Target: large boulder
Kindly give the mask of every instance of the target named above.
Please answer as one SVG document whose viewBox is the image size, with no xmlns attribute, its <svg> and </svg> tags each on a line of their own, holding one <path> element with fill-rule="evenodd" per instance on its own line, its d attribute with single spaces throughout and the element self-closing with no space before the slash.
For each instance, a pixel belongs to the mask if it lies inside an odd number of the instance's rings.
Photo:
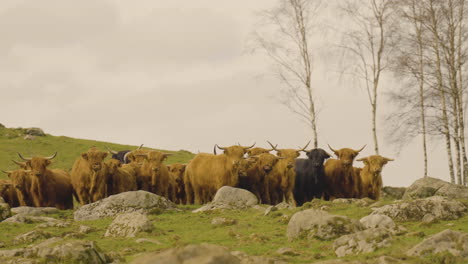
<svg viewBox="0 0 468 264">
<path fill-rule="evenodd" d="M 246 190 L 227 186 L 222 186 L 216 193 L 213 201 L 198 209 L 192 212 L 200 212 L 221 209 L 243 209 L 250 208 L 258 204 L 258 200 L 256 196 L 252 193 Z"/>
<path fill-rule="evenodd" d="M 118 215 L 110 225 L 107 230 L 104 236 L 107 237 L 135 237 L 138 233 L 143 232 L 151 232 L 154 228 L 154 227 L 146 215 L 138 212 L 129 213 Z"/>
<path fill-rule="evenodd" d="M 468 187 L 460 185 L 453 184 L 439 179 L 429 177 L 425 177 L 420 179 L 416 181 L 410 186 L 406 190 L 403 196 L 403 199 L 416 199 L 429 197 L 434 196 L 441 196 L 446 197 L 452 199 L 468 199 Z"/>
<path fill-rule="evenodd" d="M 20 224 L 29 223 L 41 223 L 42 227 L 66 227 L 70 225 L 70 223 L 68 222 L 62 221 L 55 218 L 48 217 L 42 216 L 32 216 L 20 214 L 18 214 L 11 217 L 10 217 L 3 221 L 5 223 L 16 223 Z"/>
<path fill-rule="evenodd" d="M 335 253 L 338 257 L 342 257 L 348 255 L 353 255 L 363 253 L 370 253 L 380 248 L 390 246 L 390 242 L 392 241 L 391 233 L 385 228 L 371 228 L 366 230 L 347 235 L 342 236 L 334 241 L 333 246 Z"/>
<path fill-rule="evenodd" d="M 10 206 L 4 201 L 2 197 L 0 197 L 0 222 L 4 220 L 11 216 Z"/>
<path fill-rule="evenodd" d="M 368 229 L 369 228 L 385 228 L 389 230 L 395 230 L 397 226 L 394 222 L 389 216 L 385 215 L 377 214 L 372 214 L 374 215 L 369 215 L 364 217 L 360 219 L 360 223 L 362 224 L 364 228 Z"/>
<path fill-rule="evenodd" d="M 295 213 L 291 218 L 288 224 L 287 231 L 287 236 L 289 240 L 294 240 L 300 238 L 308 238 L 331 239 L 339 237 L 343 235 L 353 233 L 364 229 L 362 225 L 359 221 L 343 216 L 332 215 L 324 211 L 312 209 L 305 210 Z"/>
<path fill-rule="evenodd" d="M 36 136 L 46 136 L 46 135 L 42 129 L 33 127 L 31 128 L 27 128 L 25 132 L 27 135 Z"/>
<path fill-rule="evenodd" d="M 448 252 L 454 256 L 463 258 L 468 259 L 468 233 L 458 232 L 447 229 L 428 238 L 423 241 L 407 251 L 407 255 L 412 256 L 423 256 L 429 254 L 434 254 Z"/>
<path fill-rule="evenodd" d="M 402 199 L 403 196 L 407 188 L 403 187 L 396 187 L 386 186 L 382 188 L 382 198 L 385 198 L 397 200 Z"/>
<path fill-rule="evenodd" d="M 152 193 L 139 190 L 141 191 L 136 191 L 126 192 L 110 196 L 106 198 L 90 204 L 84 205 L 74 212 L 74 218 L 76 221 L 101 219 L 107 217 L 113 217 L 119 214 L 135 212 L 148 213 L 156 209 L 171 209 L 175 208 L 173 203 L 165 198 Z"/>
<path fill-rule="evenodd" d="M 47 214 L 52 214 L 60 212 L 57 208 L 53 207 L 35 207 L 22 206 L 18 207 L 15 207 L 11 209 L 11 212 L 15 214 L 19 214 L 31 216 L 37 216 Z"/>
<path fill-rule="evenodd" d="M 20 235 L 14 238 L 13 240 L 13 244 L 30 244 L 38 240 L 50 238 L 52 235 L 51 233 L 40 230 L 34 230 Z"/>
<path fill-rule="evenodd" d="M 468 210 L 468 208 L 463 203 L 438 196 L 410 201 L 398 202 L 378 208 L 373 208 L 372 215 L 381 214 L 386 215 L 397 221 L 421 221 L 427 215 L 432 215 L 437 220 L 455 220 L 463 216 Z"/>
<path fill-rule="evenodd" d="M 134 264 L 195 264 L 193 263 L 202 264 L 239 264 L 241 263 L 240 259 L 233 255 L 225 248 L 221 246 L 208 244 L 201 244 L 199 245 L 189 245 L 182 248 L 174 248 L 166 250 L 160 253 L 152 253 L 146 254 L 138 258 L 130 263 Z"/>
</svg>

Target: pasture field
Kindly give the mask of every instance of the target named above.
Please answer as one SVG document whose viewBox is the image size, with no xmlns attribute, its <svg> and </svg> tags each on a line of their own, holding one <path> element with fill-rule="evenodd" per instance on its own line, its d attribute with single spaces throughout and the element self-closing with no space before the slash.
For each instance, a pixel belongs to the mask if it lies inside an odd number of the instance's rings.
<svg viewBox="0 0 468 264">
<path fill-rule="evenodd" d="M 34 140 L 24 140 L 25 129 L 6 128 L 0 127 L 0 169 L 5 171 L 18 169 L 18 166 L 10 160 L 14 160 L 21 161 L 16 152 L 22 153 L 25 157 L 38 156 L 50 156 L 56 151 L 59 153 L 50 166 L 52 168 L 60 168 L 69 171 L 72 167 L 74 162 L 82 153 L 87 151 L 91 146 L 95 146 L 104 151 L 106 146 L 116 151 L 125 150 L 132 150 L 138 148 L 138 146 L 125 145 L 91 140 L 78 139 L 62 136 L 54 136 L 47 134 L 43 137 L 38 135 Z M 162 151 L 176 154 L 169 157 L 166 163 L 168 164 L 181 162 L 182 163 L 188 162 L 195 154 L 184 150 L 176 151 L 172 151 L 162 150 Z M 0 179 L 6 178 L 6 174 L 0 173 Z"/>
<path fill-rule="evenodd" d="M 370 214 L 371 208 L 349 204 L 335 204 L 325 201 L 315 200 L 299 208 L 278 210 L 266 216 L 258 209 L 220 211 L 211 211 L 200 213 L 191 213 L 198 206 L 178 206 L 179 211 L 153 211 L 150 217 L 156 230 L 151 233 L 141 233 L 135 238 L 104 238 L 104 234 L 108 225 L 112 222 L 111 218 L 91 221 L 72 222 L 71 226 L 63 228 L 52 227 L 40 229 L 60 237 L 77 231 L 80 225 L 92 226 L 96 231 L 84 235 L 79 239 L 96 241 L 99 248 L 107 254 L 119 253 L 129 262 L 141 253 L 156 251 L 161 251 L 167 248 L 178 247 L 190 244 L 209 243 L 225 246 L 234 251 L 239 251 L 252 255 L 266 256 L 284 260 L 290 263 L 311 263 L 336 258 L 332 246 L 333 240 L 327 241 L 302 239 L 294 242 L 289 242 L 286 237 L 286 230 L 289 218 L 297 211 L 325 206 L 329 207 L 328 212 L 357 219 Z M 367 260 L 382 256 L 391 256 L 399 258 L 405 258 L 406 263 L 431 264 L 440 263 L 464 263 L 452 257 L 444 255 L 431 256 L 421 259 L 404 257 L 404 252 L 427 237 L 448 228 L 457 231 L 468 232 L 468 215 L 455 221 L 442 221 L 431 224 L 422 224 L 418 222 L 412 222 L 396 223 L 407 228 L 408 232 L 394 238 L 391 247 L 380 249 L 372 253 L 343 257 L 347 260 Z M 4 249 L 23 248 L 25 244 L 12 245 L 13 238 L 21 234 L 34 230 L 37 224 L 18 224 L 0 223 L 0 241 L 6 245 Z M 216 217 L 223 217 L 236 220 L 236 224 L 229 226 L 211 226 L 211 220 Z M 300 255 L 294 256 L 282 256 L 275 252 L 281 247 L 291 247 Z M 69 210 L 51 216 L 61 219 L 73 220 L 73 211 Z M 156 240 L 160 244 L 146 243 L 136 243 L 137 238 L 147 238 Z M 382 201 L 383 205 L 391 201 Z"/>
</svg>

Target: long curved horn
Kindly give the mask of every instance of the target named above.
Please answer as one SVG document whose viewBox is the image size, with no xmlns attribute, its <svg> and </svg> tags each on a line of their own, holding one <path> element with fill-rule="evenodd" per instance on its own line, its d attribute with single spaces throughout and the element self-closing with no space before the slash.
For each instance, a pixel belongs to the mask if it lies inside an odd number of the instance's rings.
<svg viewBox="0 0 468 264">
<path fill-rule="evenodd" d="M 308 146 L 310 144 L 311 140 L 309 140 L 309 142 L 301 149 L 297 151 L 305 151 L 305 150 Z"/>
<path fill-rule="evenodd" d="M 327 144 L 330 149 L 335 153 L 338 151 L 334 149 L 328 144 Z"/>
<path fill-rule="evenodd" d="M 273 146 L 273 144 L 271 142 L 267 141 L 267 142 L 272 148 L 272 150 L 278 151 L 276 147 L 279 145 Z"/>
<path fill-rule="evenodd" d="M 25 167 L 26 165 L 26 163 L 19 162 L 14 160 L 10 160 L 21 167 Z"/>
<path fill-rule="evenodd" d="M 360 152 L 367 146 L 365 145 L 360 149 L 359 150 L 355 150 L 353 151 Z"/>
<path fill-rule="evenodd" d="M 141 144 L 137 149 L 138 150 L 140 150 L 143 146 L 145 144 Z"/>
<path fill-rule="evenodd" d="M 227 149 L 224 147 L 220 147 L 219 145 L 215 144 L 215 148 L 216 147 L 220 149 L 223 150 Z"/>
<path fill-rule="evenodd" d="M 254 147 L 256 143 L 255 141 L 253 144 L 254 145 L 252 145 L 248 147 L 244 147 L 244 149 L 249 149 Z"/>
<path fill-rule="evenodd" d="M 218 155 L 217 154 L 216 150 L 217 146 L 215 143 L 213 151 L 214 155 Z"/>
<path fill-rule="evenodd" d="M 114 155 L 118 154 L 118 152 L 111 149 L 106 146 L 105 148 L 112 154 L 114 154 Z"/>
<path fill-rule="evenodd" d="M 17 152 L 17 153 L 21 159 L 25 160 L 26 161 L 30 161 L 33 159 L 31 158 L 26 158 L 21 155 L 21 153 Z"/>
<path fill-rule="evenodd" d="M 45 157 L 45 159 L 50 160 L 55 158 L 57 154 L 57 152 L 55 152 L 52 156 L 48 157 Z"/>
<path fill-rule="evenodd" d="M 3 173 L 8 174 L 12 173 L 14 171 L 7 171 L 1 170 Z"/>
<path fill-rule="evenodd" d="M 389 161 L 394 161 L 394 159 L 390 159 L 390 158 L 383 157 L 384 160 L 388 162 Z"/>
<path fill-rule="evenodd" d="M 132 151 L 128 151 L 127 154 L 126 152 L 123 158 L 123 161 L 126 165 L 128 162 L 128 156 L 131 152 Z"/>
</svg>

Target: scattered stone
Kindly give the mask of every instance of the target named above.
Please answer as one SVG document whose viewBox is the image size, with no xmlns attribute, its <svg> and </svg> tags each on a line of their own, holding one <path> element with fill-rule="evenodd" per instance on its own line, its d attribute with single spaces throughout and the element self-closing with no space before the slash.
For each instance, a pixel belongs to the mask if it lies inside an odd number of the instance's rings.
<svg viewBox="0 0 468 264">
<path fill-rule="evenodd" d="M 264 205 L 256 205 L 251 208 L 259 211 L 263 213 L 266 211 L 267 207 Z"/>
<path fill-rule="evenodd" d="M 410 186 L 406 190 L 403 196 L 403 199 L 416 199 L 429 197 L 434 196 L 441 196 L 446 197 L 450 199 L 468 199 L 468 187 L 460 185 L 450 183 L 439 179 L 429 177 L 425 177 L 420 179 L 416 181 Z"/>
<path fill-rule="evenodd" d="M 19 214 L 31 216 L 36 216 L 50 214 L 58 213 L 60 212 L 57 208 L 53 207 L 32 207 L 23 206 L 19 207 L 16 207 L 11 209 L 12 213 L 17 214 Z"/>
<path fill-rule="evenodd" d="M 36 228 L 40 228 L 55 227 L 62 228 L 70 226 L 71 224 L 70 222 L 66 222 L 58 220 L 56 221 L 51 221 L 41 224 L 37 225 Z"/>
<path fill-rule="evenodd" d="M 377 208 L 372 208 L 373 211 L 371 215 L 380 214 L 386 215 L 397 221 L 421 221 L 426 214 L 432 214 L 436 220 L 455 220 L 461 217 L 468 211 L 468 207 L 462 203 L 457 201 L 438 196 L 421 199 L 411 201 L 399 202 L 381 207 Z"/>
<path fill-rule="evenodd" d="M 280 255 L 293 256 L 297 256 L 300 254 L 298 253 L 294 250 L 295 249 L 284 247 L 280 248 L 275 252 Z"/>
<path fill-rule="evenodd" d="M 36 136 L 30 135 L 26 135 L 22 138 L 26 140 L 35 140 L 36 138 Z"/>
<path fill-rule="evenodd" d="M 280 210 L 285 209 L 293 209 L 296 207 L 290 204 L 285 202 L 282 202 L 274 206 L 276 207 L 276 208 Z"/>
<path fill-rule="evenodd" d="M 334 241 L 333 246 L 336 255 L 340 257 L 362 253 L 368 253 L 373 252 L 377 249 L 390 246 L 392 239 L 391 235 L 386 228 L 371 228 L 353 234 L 345 235 L 341 237 Z"/>
<path fill-rule="evenodd" d="M 407 251 L 407 255 L 412 256 L 424 256 L 428 254 L 433 254 L 445 252 L 448 252 L 454 256 L 459 257 L 468 258 L 468 233 L 457 232 L 448 229 L 427 238 L 423 241 Z"/>
<path fill-rule="evenodd" d="M 76 232 L 67 232 L 63 234 L 62 233 L 62 237 L 65 239 L 80 239 L 84 238 L 84 234 Z"/>
<path fill-rule="evenodd" d="M 22 256 L 24 252 L 24 249 L 12 249 L 10 250 L 0 250 L 0 257 L 15 257 Z"/>
<path fill-rule="evenodd" d="M 189 245 L 182 248 L 174 248 L 166 250 L 160 253 L 149 253 L 139 257 L 130 263 L 137 264 L 168 263 L 175 264 L 187 264 L 191 263 L 204 264 L 240 264 L 241 262 L 237 257 L 233 255 L 225 248 L 221 246 L 208 244 L 201 244 L 199 245 Z"/>
<path fill-rule="evenodd" d="M 11 216 L 10 206 L 4 201 L 2 197 L 0 197 L 0 222 L 4 220 Z"/>
<path fill-rule="evenodd" d="M 51 233 L 39 230 L 34 230 L 29 232 L 28 232 L 18 236 L 13 239 L 13 244 L 17 245 L 20 244 L 31 244 L 31 243 L 41 239 L 46 239 L 51 237 L 52 235 Z"/>
<path fill-rule="evenodd" d="M 95 242 L 91 241 L 74 240 L 66 241 L 60 238 L 51 238 L 31 248 L 32 256 L 35 256 L 45 258 L 50 262 L 57 263 L 94 263 L 98 264 L 102 263 L 106 263 L 106 257 L 97 246 Z"/>
<path fill-rule="evenodd" d="M 83 234 L 87 234 L 94 231 L 94 228 L 84 225 L 80 225 L 78 231 L 78 232 Z"/>
<path fill-rule="evenodd" d="M 46 135 L 42 129 L 33 127 L 31 128 L 27 128 L 25 132 L 27 135 L 36 136 L 46 136 Z"/>
<path fill-rule="evenodd" d="M 376 202 L 373 200 L 369 198 L 355 199 L 357 198 L 337 198 L 339 199 L 335 199 L 331 202 L 334 204 L 355 204 L 361 206 L 368 206 Z"/>
<path fill-rule="evenodd" d="M 421 221 L 426 224 L 429 224 L 437 222 L 437 220 L 435 216 L 433 214 L 429 213 L 425 215 L 424 215 Z"/>
<path fill-rule="evenodd" d="M 0 259 L 1 263 L 4 264 L 39 264 L 41 263 L 37 260 L 22 258 L 10 258 L 6 259 Z"/>
<path fill-rule="evenodd" d="M 266 257 L 256 256 L 247 256 L 247 255 L 243 257 L 238 257 L 240 260 L 240 264 L 288 264 L 287 262 L 280 260 Z"/>
<path fill-rule="evenodd" d="M 217 218 L 213 218 L 211 224 L 214 226 L 228 226 L 237 224 L 237 220 L 233 219 L 230 219 L 222 217 L 215 217 Z"/>
<path fill-rule="evenodd" d="M 104 236 L 107 237 L 135 237 L 138 233 L 143 232 L 150 232 L 154 229 L 153 225 L 145 214 L 134 212 L 136 213 L 128 213 L 117 216 L 108 228 Z"/>
<path fill-rule="evenodd" d="M 278 210 L 278 208 L 274 206 L 269 206 L 265 211 L 264 215 L 266 216 L 270 214 L 270 213 Z"/>
<path fill-rule="evenodd" d="M 115 264 L 123 263 L 127 263 L 124 257 L 121 253 L 113 251 L 106 253 L 106 255 L 108 258 L 110 263 Z"/>
<path fill-rule="evenodd" d="M 283 214 L 279 219 L 278 221 L 281 223 L 285 223 L 283 224 L 289 223 L 290 219 L 290 216 L 285 214 Z"/>
<path fill-rule="evenodd" d="M 139 190 L 141 191 L 132 191 L 110 196 L 106 198 L 90 204 L 84 205 L 74 212 L 74 218 L 76 221 L 93 220 L 109 217 L 113 217 L 119 214 L 135 212 L 148 213 L 156 208 L 161 209 L 173 209 L 175 208 L 174 204 L 165 198 L 152 193 Z"/>
<path fill-rule="evenodd" d="M 367 229 L 370 228 L 385 228 L 389 230 L 394 230 L 396 229 L 396 225 L 393 220 L 389 217 L 385 215 L 377 214 L 372 214 L 374 215 L 369 215 L 364 217 L 360 219 L 361 224 Z"/>
<path fill-rule="evenodd" d="M 258 243 L 264 243 L 270 240 L 267 236 L 261 234 L 253 233 L 248 237 L 249 241 L 252 241 Z"/>
<path fill-rule="evenodd" d="M 137 239 L 135 242 L 139 244 L 144 243 L 148 243 L 161 245 L 162 243 L 160 241 L 153 239 L 143 238 L 139 238 L 141 239 Z"/>
<path fill-rule="evenodd" d="M 398 200 L 402 199 L 403 196 L 406 190 L 406 188 L 404 187 L 394 187 L 386 186 L 382 188 L 382 190 L 381 195 L 382 193 L 382 198 L 387 199 Z"/>
<path fill-rule="evenodd" d="M 6 223 L 47 223 L 51 225 L 62 223 L 64 222 L 54 218 L 41 216 L 30 216 L 21 214 L 17 214 L 4 220 L 3 222 Z"/>
<path fill-rule="evenodd" d="M 296 213 L 292 216 L 288 224 L 287 231 L 287 236 L 289 240 L 293 240 L 301 238 L 305 238 L 309 239 L 312 238 L 327 239 L 325 240 L 336 238 L 346 234 L 352 233 L 365 229 L 359 221 L 342 216 L 333 215 L 324 211 L 313 209 L 308 209 Z"/>
<path fill-rule="evenodd" d="M 213 201 L 207 204 L 200 208 L 193 211 L 194 213 L 221 209 L 225 209 L 229 210 L 234 209 L 242 209 L 251 208 L 258 204 L 258 200 L 256 196 L 250 192 L 246 190 L 227 186 L 222 186 L 216 193 Z"/>
</svg>

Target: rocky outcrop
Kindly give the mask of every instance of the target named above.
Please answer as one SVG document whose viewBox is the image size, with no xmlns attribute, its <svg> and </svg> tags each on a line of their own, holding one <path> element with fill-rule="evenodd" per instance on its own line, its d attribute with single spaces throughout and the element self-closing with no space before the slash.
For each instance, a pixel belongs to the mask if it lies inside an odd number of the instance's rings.
<svg viewBox="0 0 468 264">
<path fill-rule="evenodd" d="M 48 217 L 42 216 L 32 216 L 20 214 L 18 214 L 11 217 L 10 217 L 3 221 L 5 223 L 20 223 L 18 224 L 27 223 L 43 223 L 38 227 L 66 227 L 70 225 L 70 223 L 68 222 L 62 221 L 55 218 Z"/>
<path fill-rule="evenodd" d="M 250 208 L 258 204 L 258 200 L 256 196 L 250 192 L 246 190 L 227 186 L 222 186 L 216 193 L 213 201 L 207 204 L 200 208 L 193 211 L 194 213 L 199 212 L 215 210 L 222 209 L 243 209 Z"/>
<path fill-rule="evenodd" d="M 425 216 L 429 214 L 433 215 L 436 220 L 455 220 L 467 213 L 468 209 L 463 203 L 438 196 L 409 201 L 399 202 L 381 207 L 373 209 L 372 215 L 381 214 L 386 215 L 397 221 L 421 221 Z"/>
<path fill-rule="evenodd" d="M 384 247 L 389 247 L 392 240 L 390 232 L 385 228 L 371 228 L 366 230 L 347 235 L 342 236 L 334 241 L 333 246 L 335 253 L 338 257 L 342 257 L 348 255 L 353 255 L 363 253 L 368 253 L 373 252 L 378 249 Z"/>
<path fill-rule="evenodd" d="M 25 132 L 27 135 L 36 136 L 46 136 L 46 135 L 43 130 L 39 128 L 32 127 L 30 128 L 26 128 Z"/>
<path fill-rule="evenodd" d="M 305 210 L 295 213 L 291 218 L 288 224 L 287 231 L 287 236 L 289 240 L 293 240 L 301 238 L 308 238 L 331 239 L 339 237 L 343 235 L 352 233 L 365 229 L 360 222 L 350 218 L 343 216 L 332 215 L 324 211 L 312 209 Z"/>
<path fill-rule="evenodd" d="M 403 187 L 394 187 L 386 186 L 382 188 L 382 198 L 386 198 L 394 200 L 397 200 L 402 199 L 403 196 L 407 188 Z"/>
<path fill-rule="evenodd" d="M 374 215 L 369 215 L 364 217 L 360 219 L 360 223 L 362 224 L 364 228 L 368 229 L 369 228 L 385 228 L 389 230 L 394 230 L 396 229 L 396 225 L 393 220 L 389 217 L 385 215 L 379 214 L 372 214 Z"/>
<path fill-rule="evenodd" d="M 337 198 L 339 199 L 335 199 L 331 202 L 334 204 L 355 204 L 359 206 L 368 206 L 376 202 L 375 201 L 369 198 L 355 199 L 357 198 Z"/>
<path fill-rule="evenodd" d="M 403 199 L 416 199 L 429 197 L 434 196 L 441 196 L 446 197 L 452 199 L 468 199 L 468 187 L 460 185 L 453 184 L 439 179 L 429 177 L 425 177 L 420 179 L 416 181 L 410 186 L 406 190 L 403 196 Z"/>
<path fill-rule="evenodd" d="M 39 230 L 35 230 L 28 232 L 18 236 L 13 239 L 13 244 L 17 245 L 18 244 L 29 244 L 38 240 L 42 239 L 46 239 L 51 237 L 53 235 L 48 232 L 43 231 Z"/>
<path fill-rule="evenodd" d="M 57 208 L 53 207 L 32 207 L 23 206 L 19 207 L 16 207 L 11 209 L 12 213 L 16 214 L 20 214 L 30 216 L 36 216 L 43 215 L 52 214 L 60 212 Z"/>
<path fill-rule="evenodd" d="M 141 191 L 136 191 L 126 192 L 110 196 L 106 198 L 90 204 L 84 205 L 74 212 L 74 218 L 76 221 L 101 219 L 107 217 L 113 217 L 119 214 L 137 212 L 144 213 L 148 213 L 156 209 L 170 209 L 175 208 L 174 204 L 165 198 L 152 193 L 139 190 Z"/>
<path fill-rule="evenodd" d="M 423 241 L 407 251 L 407 255 L 412 256 L 424 256 L 428 254 L 434 254 L 448 252 L 454 256 L 463 258 L 468 259 L 468 233 L 458 232 L 447 229 L 428 238 Z"/>
<path fill-rule="evenodd" d="M 238 222 L 234 219 L 233 219 L 222 217 L 217 217 L 212 219 L 211 224 L 214 226 L 229 226 L 234 225 Z"/>
<path fill-rule="evenodd" d="M 125 213 L 127 214 L 122 214 L 116 217 L 110 225 L 107 230 L 104 236 L 107 237 L 135 237 L 138 233 L 143 232 L 151 232 L 154 228 L 154 227 L 146 215 L 141 213 Z"/>
</svg>

